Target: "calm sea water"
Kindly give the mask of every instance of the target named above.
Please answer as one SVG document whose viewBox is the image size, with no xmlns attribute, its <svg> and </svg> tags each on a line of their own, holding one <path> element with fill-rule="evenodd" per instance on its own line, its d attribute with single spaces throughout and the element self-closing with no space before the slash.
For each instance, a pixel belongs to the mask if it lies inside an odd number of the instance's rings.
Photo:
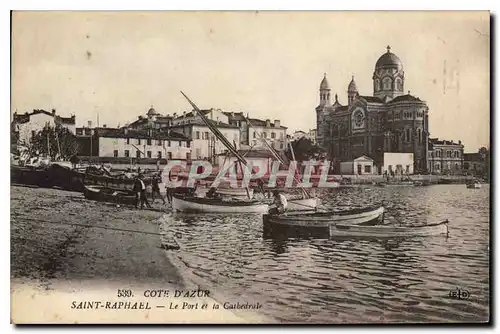
<svg viewBox="0 0 500 334">
<path fill-rule="evenodd" d="M 329 240 L 325 239 L 305 240 L 294 239 L 282 241 L 263 238 L 261 216 L 248 214 L 227 216 L 176 215 L 170 220 L 168 228 L 182 233 L 182 248 L 177 255 L 215 290 L 242 302 L 260 302 L 264 306 L 259 312 L 286 322 L 342 323 L 407 322 L 487 322 L 489 314 L 489 185 L 479 189 L 467 189 L 465 185 L 435 185 L 426 187 L 372 187 L 335 189 L 323 194 L 323 201 L 330 206 L 371 204 L 386 201 L 385 224 L 407 225 L 449 219 L 450 236 L 422 237 L 403 240 Z M 471 294 L 468 300 L 450 299 L 449 292 L 458 288 L 465 289 Z"/>
</svg>

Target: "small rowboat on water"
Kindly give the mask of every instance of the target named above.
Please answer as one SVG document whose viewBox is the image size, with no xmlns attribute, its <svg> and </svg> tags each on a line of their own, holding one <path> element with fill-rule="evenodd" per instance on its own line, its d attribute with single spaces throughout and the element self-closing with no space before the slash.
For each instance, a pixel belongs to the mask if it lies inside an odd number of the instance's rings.
<svg viewBox="0 0 500 334">
<path fill-rule="evenodd" d="M 330 226 L 337 224 L 351 225 L 356 224 L 375 224 L 383 220 L 384 210 L 383 206 L 378 205 L 369 207 L 335 211 L 317 212 L 292 212 L 281 215 L 272 215 L 266 214 L 263 216 L 264 226 L 264 236 L 279 236 L 294 235 L 312 237 L 328 237 L 330 233 Z"/>
<path fill-rule="evenodd" d="M 439 223 L 427 224 L 416 226 L 390 226 L 386 225 L 366 226 L 339 224 L 332 224 L 329 229 L 329 233 L 330 237 L 362 237 L 379 238 L 402 237 L 432 236 L 435 235 L 448 235 L 448 219 Z"/>
<path fill-rule="evenodd" d="M 477 189 L 481 188 L 481 184 L 478 182 L 472 182 L 474 183 L 469 183 L 467 184 L 467 188 L 476 189 Z"/>
<path fill-rule="evenodd" d="M 226 200 L 223 198 L 203 198 L 187 196 L 183 196 L 174 194 L 172 198 L 172 205 L 173 211 L 182 212 L 213 213 L 266 213 L 268 210 L 268 205 L 259 201 L 253 200 L 248 201 L 238 200 Z"/>
<path fill-rule="evenodd" d="M 294 197 L 287 199 L 287 211 L 309 211 L 314 210 L 318 207 L 320 200 L 317 198 L 292 198 Z"/>
</svg>

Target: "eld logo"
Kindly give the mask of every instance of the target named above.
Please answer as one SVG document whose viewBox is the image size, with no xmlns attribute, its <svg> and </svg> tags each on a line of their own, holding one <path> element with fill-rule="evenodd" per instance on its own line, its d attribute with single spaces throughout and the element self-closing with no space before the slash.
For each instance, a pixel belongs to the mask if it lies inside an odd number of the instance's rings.
<svg viewBox="0 0 500 334">
<path fill-rule="evenodd" d="M 449 296 L 451 298 L 462 300 L 467 300 L 470 296 L 470 294 L 468 290 L 462 290 L 457 287 L 456 290 L 454 290 L 450 291 Z"/>
</svg>

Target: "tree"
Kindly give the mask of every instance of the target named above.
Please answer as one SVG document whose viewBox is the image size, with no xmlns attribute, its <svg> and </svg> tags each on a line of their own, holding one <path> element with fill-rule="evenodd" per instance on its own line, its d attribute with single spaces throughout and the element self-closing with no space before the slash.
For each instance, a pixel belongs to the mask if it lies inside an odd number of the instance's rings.
<svg viewBox="0 0 500 334">
<path fill-rule="evenodd" d="M 320 155 L 324 153 L 319 146 L 315 144 L 308 138 L 303 137 L 295 141 L 292 141 L 291 144 L 295 156 L 295 160 L 300 161 L 304 161 L 312 159 L 317 159 Z M 289 147 L 285 152 L 286 157 L 290 160 L 293 160 L 293 156 Z"/>
<path fill-rule="evenodd" d="M 77 154 L 78 150 L 78 144 L 76 136 L 71 133 L 66 127 L 56 126 L 56 128 L 50 127 L 46 127 L 34 135 L 31 142 L 31 151 L 33 152 L 37 151 L 43 155 L 49 155 L 53 160 L 58 154 L 61 158 L 66 160 Z"/>
<path fill-rule="evenodd" d="M 489 178 L 489 174 L 490 172 L 489 168 L 490 160 L 490 151 L 489 149 L 485 147 L 481 147 L 478 151 L 481 157 L 481 160 L 484 164 L 484 169 L 483 173 L 485 177 Z"/>
</svg>

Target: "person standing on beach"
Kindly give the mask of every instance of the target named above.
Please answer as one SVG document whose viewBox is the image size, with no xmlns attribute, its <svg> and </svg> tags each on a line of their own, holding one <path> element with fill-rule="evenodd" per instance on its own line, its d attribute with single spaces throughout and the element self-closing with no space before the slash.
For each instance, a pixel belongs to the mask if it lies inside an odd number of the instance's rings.
<svg viewBox="0 0 500 334">
<path fill-rule="evenodd" d="M 168 181 L 166 185 L 166 193 L 168 202 L 171 203 L 172 201 L 173 187 L 172 189 L 171 184 L 172 180 L 171 182 L 172 171 L 170 169 L 168 176 Z"/>
<path fill-rule="evenodd" d="M 155 195 L 159 195 L 158 196 L 163 202 L 163 204 L 166 204 L 166 202 L 160 192 L 159 184 L 162 183 L 161 174 L 161 172 L 158 172 L 158 174 L 153 176 L 152 181 L 152 204 L 154 203 L 155 199 Z"/>
<path fill-rule="evenodd" d="M 141 174 L 140 173 L 134 184 L 134 191 L 136 194 L 136 208 L 138 208 L 138 205 L 140 201 L 141 209 L 143 209 L 145 203 L 148 208 L 152 208 L 148 201 L 146 195 L 146 186 L 143 180 L 143 175 Z"/>
</svg>

